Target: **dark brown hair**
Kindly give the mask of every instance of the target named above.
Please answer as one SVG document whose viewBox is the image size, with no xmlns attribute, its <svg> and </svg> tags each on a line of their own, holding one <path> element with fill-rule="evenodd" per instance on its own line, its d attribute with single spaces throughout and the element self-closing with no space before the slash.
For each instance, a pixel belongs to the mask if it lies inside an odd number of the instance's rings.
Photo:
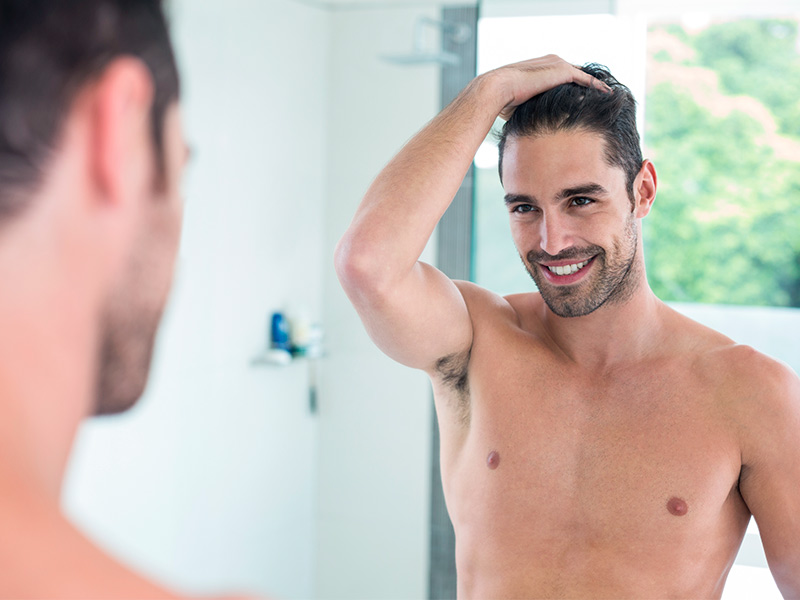
<svg viewBox="0 0 800 600">
<path fill-rule="evenodd" d="M 519 106 L 501 131 L 499 142 L 499 173 L 502 181 L 503 152 L 508 138 L 551 134 L 559 131 L 582 130 L 600 134 L 605 139 L 607 163 L 622 168 L 626 175 L 626 185 L 629 196 L 633 202 L 633 185 L 643 160 L 636 123 L 636 103 L 630 90 L 614 78 L 606 67 L 592 63 L 581 67 L 583 71 L 604 82 L 612 89 L 612 93 L 606 93 L 596 89 L 584 87 L 574 83 L 563 84 L 533 97 Z"/>
<path fill-rule="evenodd" d="M 125 55 L 137 57 L 148 67 L 153 78 L 155 91 L 151 114 L 152 130 L 158 173 L 164 174 L 163 127 L 166 108 L 179 97 L 179 80 L 176 65 L 160 0 L 0 0 L 0 222 L 25 207 L 32 190 L 40 181 L 59 138 L 64 119 L 78 91 L 93 79 L 98 77 L 113 59 Z"/>
</svg>

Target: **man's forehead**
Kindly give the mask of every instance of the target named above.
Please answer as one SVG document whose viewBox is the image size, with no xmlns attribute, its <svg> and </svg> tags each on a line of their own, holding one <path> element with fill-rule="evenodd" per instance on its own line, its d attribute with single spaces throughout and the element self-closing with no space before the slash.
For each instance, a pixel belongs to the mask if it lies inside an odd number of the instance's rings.
<svg viewBox="0 0 800 600">
<path fill-rule="evenodd" d="M 578 153 L 580 154 L 604 152 L 606 147 L 606 141 L 602 133 L 580 129 L 572 129 L 521 136 L 508 136 L 505 146 L 504 159 L 511 153 L 530 152 L 542 151 L 550 154 L 556 151 L 562 151 L 568 156 Z"/>
<path fill-rule="evenodd" d="M 587 181 L 594 181 L 607 186 L 606 182 L 617 179 L 624 180 L 624 171 L 619 167 L 608 162 L 605 139 L 599 133 L 580 131 L 566 131 L 542 135 L 508 138 L 503 158 L 503 185 L 507 192 L 524 193 L 514 188 L 544 187 L 550 190 L 567 188 L 582 185 Z"/>
</svg>

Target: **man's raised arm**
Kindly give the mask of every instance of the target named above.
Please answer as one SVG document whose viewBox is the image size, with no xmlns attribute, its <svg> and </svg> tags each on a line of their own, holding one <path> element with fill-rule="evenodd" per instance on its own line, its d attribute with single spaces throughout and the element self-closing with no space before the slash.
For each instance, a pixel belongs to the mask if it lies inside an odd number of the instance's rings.
<svg viewBox="0 0 800 600">
<path fill-rule="evenodd" d="M 507 118 L 516 106 L 536 95 L 561 84 L 570 82 L 607 89 L 605 85 L 579 69 L 553 55 L 500 68 L 478 77 L 446 108 L 406 145 L 373 182 L 336 250 L 336 269 L 341 282 L 374 341 L 389 356 L 406 365 L 431 371 L 440 358 L 468 351 L 472 343 L 472 325 L 466 305 L 456 285 L 438 270 L 418 260 L 436 225 L 455 195 L 477 151 L 498 115 Z"/>
</svg>

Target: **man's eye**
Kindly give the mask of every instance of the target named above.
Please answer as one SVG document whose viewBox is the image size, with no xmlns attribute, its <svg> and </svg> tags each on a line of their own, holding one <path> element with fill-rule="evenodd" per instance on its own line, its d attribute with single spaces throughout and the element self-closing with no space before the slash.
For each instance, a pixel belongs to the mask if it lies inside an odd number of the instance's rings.
<svg viewBox="0 0 800 600">
<path fill-rule="evenodd" d="M 525 213 L 530 212 L 535 209 L 534 208 L 534 207 L 528 204 L 522 204 L 515 206 L 512 210 L 512 212 L 519 213 Z"/>
<path fill-rule="evenodd" d="M 572 199 L 571 204 L 571 205 L 576 206 L 585 206 L 590 204 L 594 202 L 592 199 L 584 197 L 580 197 Z"/>
</svg>

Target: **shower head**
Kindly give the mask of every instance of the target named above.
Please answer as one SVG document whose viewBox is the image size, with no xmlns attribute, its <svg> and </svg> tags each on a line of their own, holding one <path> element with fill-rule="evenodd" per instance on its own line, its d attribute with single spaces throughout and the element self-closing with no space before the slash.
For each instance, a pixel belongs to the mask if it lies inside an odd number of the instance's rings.
<svg viewBox="0 0 800 600">
<path fill-rule="evenodd" d="M 443 45 L 446 40 L 456 44 L 461 44 L 470 39 L 472 31 L 468 25 L 462 23 L 454 24 L 437 21 L 427 17 L 419 17 L 415 24 L 414 30 L 413 51 L 407 54 L 381 55 L 382 59 L 393 64 L 405 66 L 431 64 L 445 66 L 454 66 L 460 64 L 460 58 L 458 54 L 444 50 Z M 441 40 L 438 49 L 428 50 L 425 38 L 426 28 L 440 31 Z"/>
</svg>

